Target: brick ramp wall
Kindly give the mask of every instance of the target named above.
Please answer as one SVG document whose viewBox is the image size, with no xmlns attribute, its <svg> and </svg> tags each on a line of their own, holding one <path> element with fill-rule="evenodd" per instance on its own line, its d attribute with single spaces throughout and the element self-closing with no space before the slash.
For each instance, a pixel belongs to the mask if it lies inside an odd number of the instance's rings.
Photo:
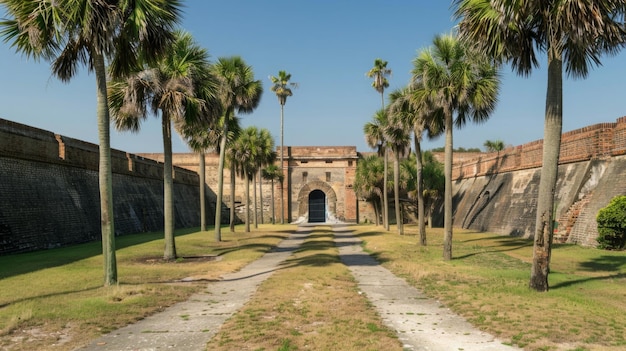
<svg viewBox="0 0 626 351">
<path fill-rule="evenodd" d="M 541 170 L 536 168 L 459 180 L 453 183 L 454 226 L 509 235 L 529 237 L 533 235 L 536 217 L 536 204 Z M 595 218 L 598 210 L 606 206 L 614 196 L 626 194 L 626 156 L 597 160 L 560 165 L 555 198 L 557 227 L 554 240 L 588 246 L 595 246 L 598 233 Z M 437 220 L 442 221 L 441 213 L 444 209 L 440 208 Z M 572 208 L 577 212 L 572 215 Z"/>
<path fill-rule="evenodd" d="M 591 188 L 589 192 L 586 193 L 585 204 L 580 211 L 575 222 L 572 226 L 566 242 L 580 244 L 584 246 L 593 246 L 597 245 L 596 239 L 598 235 L 596 217 L 599 210 L 608 205 L 611 199 L 620 195 L 626 195 L 626 156 L 621 156 L 617 157 L 613 157 L 610 161 L 597 166 L 590 175 L 589 183 Z"/>
</svg>

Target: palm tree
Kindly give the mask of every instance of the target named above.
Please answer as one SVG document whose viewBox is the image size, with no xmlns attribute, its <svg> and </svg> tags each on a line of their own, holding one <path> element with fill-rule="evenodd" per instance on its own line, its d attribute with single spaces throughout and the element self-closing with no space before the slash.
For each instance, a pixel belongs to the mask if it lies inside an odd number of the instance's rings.
<svg viewBox="0 0 626 351">
<path fill-rule="evenodd" d="M 175 31 L 176 40 L 168 51 L 168 55 L 163 57 L 158 63 L 153 65 L 143 64 L 127 78 L 111 82 L 109 89 L 109 103 L 113 120 L 118 130 L 139 131 L 141 121 L 146 119 L 150 111 L 155 116 L 161 116 L 164 151 L 164 231 L 165 243 L 164 260 L 172 260 L 177 257 L 176 253 L 174 233 L 173 184 L 172 144 L 172 122 L 195 124 L 203 121 L 208 128 L 221 113 L 221 106 L 215 94 L 217 83 L 210 73 L 207 51 L 196 44 L 191 34 L 181 31 Z"/>
<path fill-rule="evenodd" d="M 219 143 L 219 134 L 221 130 L 218 125 L 207 126 L 201 123 L 181 123 L 180 119 L 175 125 L 176 130 L 182 137 L 190 148 L 199 155 L 199 181 L 200 205 L 201 231 L 206 231 L 206 208 L 205 203 L 206 197 L 205 193 L 206 181 L 206 176 L 205 172 L 206 168 L 205 157 L 206 153 L 211 150 L 216 150 Z M 219 123 L 219 120 L 215 122 Z"/>
<path fill-rule="evenodd" d="M 416 164 L 416 178 L 415 195 L 417 200 L 418 214 L 418 223 L 420 242 L 421 246 L 426 246 L 425 211 L 423 169 L 421 142 L 425 131 L 429 138 L 434 138 L 440 135 L 442 128 L 437 125 L 438 120 L 430 118 L 426 113 L 427 109 L 412 101 L 412 91 L 418 87 L 409 85 L 403 89 L 394 91 L 390 96 L 391 103 L 389 108 L 391 114 L 409 129 L 413 129 L 413 134 Z"/>
<path fill-rule="evenodd" d="M 448 34 L 436 36 L 431 47 L 421 51 L 413 63 L 413 80 L 415 87 L 413 94 L 414 101 L 420 105 L 426 107 L 433 118 L 443 122 L 446 137 L 445 142 L 445 171 L 444 218 L 444 249 L 443 256 L 446 261 L 452 259 L 452 180 L 453 124 L 460 128 L 466 124 L 468 120 L 478 123 L 485 121 L 496 105 L 500 79 L 498 70 L 485 59 L 471 51 L 456 36 Z"/>
<path fill-rule="evenodd" d="M 364 125 L 364 131 L 366 142 L 369 147 L 377 150 L 378 155 L 383 157 L 383 161 L 384 165 L 381 200 L 382 202 L 381 206 L 383 223 L 385 230 L 389 230 L 388 217 L 388 207 L 386 199 L 387 199 L 388 165 L 387 151 L 388 145 L 385 133 L 385 128 L 389 125 L 389 121 L 387 115 L 383 109 L 377 111 L 372 120 Z"/>
<path fill-rule="evenodd" d="M 274 181 L 278 180 L 281 184 L 284 176 L 281 170 L 276 164 L 273 163 L 266 166 L 262 171 L 262 178 L 271 181 L 271 210 L 272 214 L 271 216 L 272 220 L 272 224 L 275 224 L 275 208 L 274 203 L 275 205 L 274 194 Z"/>
<path fill-rule="evenodd" d="M 112 2 L 89 0 L 78 0 L 58 2 L 44 2 L 36 0 L 2 0 L 8 19 L 0 22 L 0 35 L 20 52 L 29 57 L 51 61 L 53 75 L 68 83 L 75 75 L 80 64 L 84 64 L 95 75 L 97 90 L 97 114 L 99 149 L 99 180 L 101 215 L 101 229 L 104 264 L 104 286 L 117 284 L 117 274 L 112 186 L 109 113 L 108 109 L 106 61 L 110 62 L 110 75 L 114 78 L 125 76 L 140 56 L 150 62 L 156 61 L 173 40 L 172 30 L 180 18 L 180 2 L 176 0 L 163 0 L 154 5 L 154 0 L 123 0 Z M 135 19 L 144 18 L 143 22 Z"/>
<path fill-rule="evenodd" d="M 599 65 L 602 54 L 616 54 L 626 40 L 626 30 L 624 24 L 624 15 L 626 11 L 626 0 L 603 0 L 585 1 L 579 0 L 559 1 L 513 2 L 501 0 L 455 0 L 456 9 L 455 14 L 460 19 L 459 28 L 462 37 L 473 43 L 483 53 L 499 62 L 507 62 L 520 75 L 528 76 L 534 67 L 539 65 L 536 50 L 546 53 L 548 73 L 543 144 L 543 153 L 534 236 L 533 262 L 529 286 L 536 291 L 545 291 L 549 289 L 548 278 L 554 223 L 554 196 L 558 171 L 558 163 L 562 130 L 562 101 L 563 67 L 570 76 L 586 78 L 591 65 Z"/>
<path fill-rule="evenodd" d="M 379 226 L 379 218 L 381 214 L 382 189 L 384 165 L 382 160 L 379 156 L 371 155 L 359 160 L 355 174 L 354 186 L 355 194 L 369 202 L 372 202 L 375 213 L 375 224 Z"/>
<path fill-rule="evenodd" d="M 266 156 L 267 150 L 271 154 L 274 148 L 271 136 L 268 143 L 266 138 L 271 133 L 266 129 L 260 129 L 252 126 L 244 129 L 229 150 L 229 154 L 232 161 L 231 165 L 245 181 L 245 194 L 244 199 L 246 212 L 245 215 L 245 231 L 250 232 L 250 198 L 249 194 L 250 182 L 254 183 L 254 179 L 260 168 L 261 163 L 259 160 L 268 157 Z M 256 207 L 254 211 L 256 217 Z M 256 218 L 254 220 L 256 227 Z"/>
<path fill-rule="evenodd" d="M 260 213 L 261 223 L 263 223 L 263 215 L 264 217 L 263 209 L 262 174 L 261 174 L 263 167 L 274 163 L 276 159 L 276 153 L 274 150 L 274 140 L 269 130 L 262 128 L 259 132 L 257 150 L 257 169 L 254 175 L 255 180 L 254 182 L 256 183 L 257 174 L 259 177 L 260 209 Z M 257 208 L 256 193 L 255 189 L 255 199 L 254 206 L 255 220 L 256 218 Z M 257 228 L 256 220 L 255 222 L 255 228 Z"/>
<path fill-rule="evenodd" d="M 484 144 L 483 145 L 486 149 L 487 152 L 498 152 L 503 150 L 504 148 L 504 142 L 501 140 L 493 140 L 495 141 L 490 140 L 486 140 Z"/>
<path fill-rule="evenodd" d="M 400 207 L 400 156 L 407 156 L 410 143 L 410 133 L 411 127 L 401 113 L 396 110 L 389 108 L 390 123 L 386 126 L 384 132 L 394 156 L 394 205 L 395 209 L 398 234 L 404 235 L 403 226 L 402 211 Z M 390 108 L 396 102 L 403 99 L 402 90 L 396 90 L 390 94 Z M 394 114 L 390 111 L 399 112 Z"/>
<path fill-rule="evenodd" d="M 280 135 L 281 141 L 280 164 L 281 171 L 284 173 L 284 143 L 283 139 L 284 121 L 284 106 L 286 103 L 288 97 L 293 95 L 292 91 L 290 87 L 296 88 L 299 83 L 289 82 L 292 74 L 289 74 L 285 71 L 279 71 L 278 75 L 269 77 L 273 85 L 271 89 L 277 96 L 281 109 L 281 120 Z M 284 224 L 284 196 L 281 190 L 280 202 L 281 218 L 281 224 Z"/>
<path fill-rule="evenodd" d="M 424 200 L 425 216 L 428 219 L 429 228 L 432 228 L 432 215 L 435 205 L 440 198 L 442 193 L 444 193 L 445 185 L 444 167 L 440 162 L 436 160 L 431 151 L 427 151 L 422 154 L 423 162 Z"/>
<path fill-rule="evenodd" d="M 381 112 L 385 114 L 384 93 L 385 89 L 390 86 L 387 77 L 391 76 L 392 70 L 387 68 L 388 62 L 378 58 L 374 62 L 374 67 L 365 74 L 370 78 L 373 78 L 372 86 L 377 92 L 381 94 Z M 388 157 L 387 150 L 385 147 L 382 151 L 384 152 L 384 162 L 385 168 L 384 177 L 383 202 L 383 225 L 387 231 L 389 230 L 388 215 L 389 210 L 387 185 L 388 163 Z"/>
<path fill-rule="evenodd" d="M 221 241 L 221 207 L 223 195 L 223 173 L 228 134 L 228 129 L 231 119 L 236 113 L 251 113 L 259 104 L 263 90 L 260 80 L 254 80 L 254 74 L 251 66 L 248 66 L 242 58 L 235 56 L 228 58 L 219 58 L 217 62 L 213 65 L 213 72 L 220 82 L 219 90 L 219 94 L 224 112 L 223 130 L 220 145 L 220 155 L 218 165 L 218 184 L 216 205 L 215 226 L 215 241 Z"/>
</svg>

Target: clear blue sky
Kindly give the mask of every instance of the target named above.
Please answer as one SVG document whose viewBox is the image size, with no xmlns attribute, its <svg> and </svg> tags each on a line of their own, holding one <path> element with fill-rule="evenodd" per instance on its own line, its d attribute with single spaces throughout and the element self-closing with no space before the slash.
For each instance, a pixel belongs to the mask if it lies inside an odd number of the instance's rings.
<svg viewBox="0 0 626 351">
<path fill-rule="evenodd" d="M 213 61 L 220 57 L 239 55 L 253 67 L 256 77 L 263 82 L 264 92 L 260 106 L 251 114 L 240 116 L 244 126 L 255 125 L 269 130 L 275 138 L 276 145 L 280 146 L 280 106 L 274 94 L 270 91 L 271 83 L 268 77 L 284 70 L 292 74 L 292 81 L 300 84 L 285 106 L 285 146 L 356 146 L 358 151 L 372 151 L 365 143 L 363 127 L 380 107 L 380 96 L 371 86 L 371 80 L 365 76 L 377 57 L 386 60 L 393 72 L 387 93 L 408 83 L 413 60 L 420 50 L 430 45 L 435 34 L 450 32 L 454 24 L 449 1 L 300 0 L 230 1 L 185 0 L 184 18 L 181 27 L 192 33 L 198 43 L 208 50 Z M 0 43 L 0 117 L 97 144 L 95 78 L 83 68 L 70 83 L 65 84 L 51 76 L 48 63 L 28 61 L 6 43 Z M 528 78 L 515 76 L 508 68 L 503 69 L 503 77 L 498 107 L 486 123 L 454 131 L 454 147 L 482 147 L 486 140 L 502 140 L 508 145 L 518 145 L 543 138 L 546 74 L 544 65 Z M 564 87 L 564 132 L 601 122 L 612 122 L 626 114 L 626 94 L 623 87 L 626 80 L 626 52 L 618 56 L 603 58 L 603 66 L 594 68 L 587 80 L 566 79 Z M 163 151 L 159 120 L 152 115 L 144 123 L 139 134 L 112 131 L 111 142 L 113 148 L 134 153 Z M 187 152 L 188 148 L 179 137 L 173 137 L 174 152 Z M 444 141 L 443 137 L 432 141 L 425 141 L 423 147 L 427 149 L 443 146 Z"/>
</svg>

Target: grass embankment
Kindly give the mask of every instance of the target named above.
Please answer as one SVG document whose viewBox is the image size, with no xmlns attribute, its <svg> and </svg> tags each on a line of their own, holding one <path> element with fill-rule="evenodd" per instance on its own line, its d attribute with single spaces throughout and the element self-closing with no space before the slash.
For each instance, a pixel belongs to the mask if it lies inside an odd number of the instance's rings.
<svg viewBox="0 0 626 351">
<path fill-rule="evenodd" d="M 295 226 L 285 225 L 281 226 L 262 226 L 251 233 L 243 233 L 242 227 L 238 227 L 236 233 L 230 233 L 229 229 L 222 230 L 222 242 L 215 242 L 213 229 L 203 233 L 189 230 L 176 232 L 177 253 L 180 258 L 174 262 L 163 262 L 163 233 L 147 233 L 116 237 L 119 285 L 103 288 L 103 261 L 99 242 L 18 255 L 0 256 L 0 350 L 71 350 L 105 333 L 143 318 L 177 302 L 185 300 L 192 294 L 203 289 L 209 280 L 216 279 L 224 273 L 234 271 L 261 256 L 294 230 Z M 220 260 L 210 260 L 199 256 L 218 255 Z M 181 279 L 193 277 L 191 282 L 180 283 Z"/>
<path fill-rule="evenodd" d="M 442 261 L 442 229 L 428 229 L 428 247 L 419 246 L 416 227 L 408 226 L 405 236 L 387 234 L 379 235 L 377 227 L 357 227 L 357 235 L 366 241 L 366 249 L 395 274 L 403 277 L 428 295 L 437 299 L 481 329 L 528 350 L 626 350 L 626 252 L 611 252 L 571 245 L 554 245 L 549 278 L 551 289 L 546 293 L 537 293 L 528 288 L 532 256 L 533 241 L 465 230 L 455 230 L 453 245 L 453 261 Z"/>
<path fill-rule="evenodd" d="M 407 225 L 404 237 L 391 232 L 381 234 L 381 227 L 360 225 L 350 227 L 356 236 L 364 240 L 364 247 L 389 269 L 465 317 L 476 326 L 527 350 L 622 350 L 626 348 L 626 253 L 604 251 L 569 245 L 555 245 L 552 258 L 549 293 L 538 293 L 528 290 L 532 242 L 521 239 L 455 229 L 452 261 L 442 261 L 442 229 L 429 229 L 427 247 L 419 246 L 415 228 Z M 182 260 L 168 263 L 160 261 L 163 247 L 162 234 L 141 234 L 117 238 L 120 286 L 102 288 L 102 260 L 99 243 L 33 253 L 0 257 L 0 348 L 10 350 L 70 350 L 100 334 L 141 318 L 185 298 L 225 272 L 233 271 L 265 252 L 296 227 L 264 225 L 252 233 L 224 233 L 224 242 L 214 243 L 212 233 L 178 233 L 177 246 L 179 256 L 218 254 L 223 258 L 219 261 Z M 399 345 L 358 291 L 348 269 L 340 264 L 328 228 L 320 226 L 315 229 L 301 249 L 259 288 L 259 293 L 239 312 L 233 316 L 211 342 L 211 349 L 292 350 L 315 349 L 370 350 L 398 349 Z M 205 279 L 194 283 L 176 283 L 186 277 Z"/>
</svg>

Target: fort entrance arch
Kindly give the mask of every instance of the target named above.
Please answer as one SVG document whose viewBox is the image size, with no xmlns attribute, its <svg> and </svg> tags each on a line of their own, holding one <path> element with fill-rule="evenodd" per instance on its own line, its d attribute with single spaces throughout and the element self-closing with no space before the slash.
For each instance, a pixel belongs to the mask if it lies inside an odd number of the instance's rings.
<svg viewBox="0 0 626 351">
<path fill-rule="evenodd" d="M 324 182 L 316 180 L 307 184 L 302 187 L 298 196 L 298 218 L 304 218 L 307 222 L 312 223 L 328 222 L 336 218 L 337 196 L 331 186 Z"/>
<path fill-rule="evenodd" d="M 283 152 L 286 156 L 283 164 L 284 178 L 283 196 L 286 200 L 284 212 L 285 220 L 291 223 L 316 222 L 359 222 L 359 211 L 358 200 L 354 191 L 353 186 L 357 162 L 359 158 L 356 147 L 342 146 L 332 147 L 285 147 Z"/>
</svg>

